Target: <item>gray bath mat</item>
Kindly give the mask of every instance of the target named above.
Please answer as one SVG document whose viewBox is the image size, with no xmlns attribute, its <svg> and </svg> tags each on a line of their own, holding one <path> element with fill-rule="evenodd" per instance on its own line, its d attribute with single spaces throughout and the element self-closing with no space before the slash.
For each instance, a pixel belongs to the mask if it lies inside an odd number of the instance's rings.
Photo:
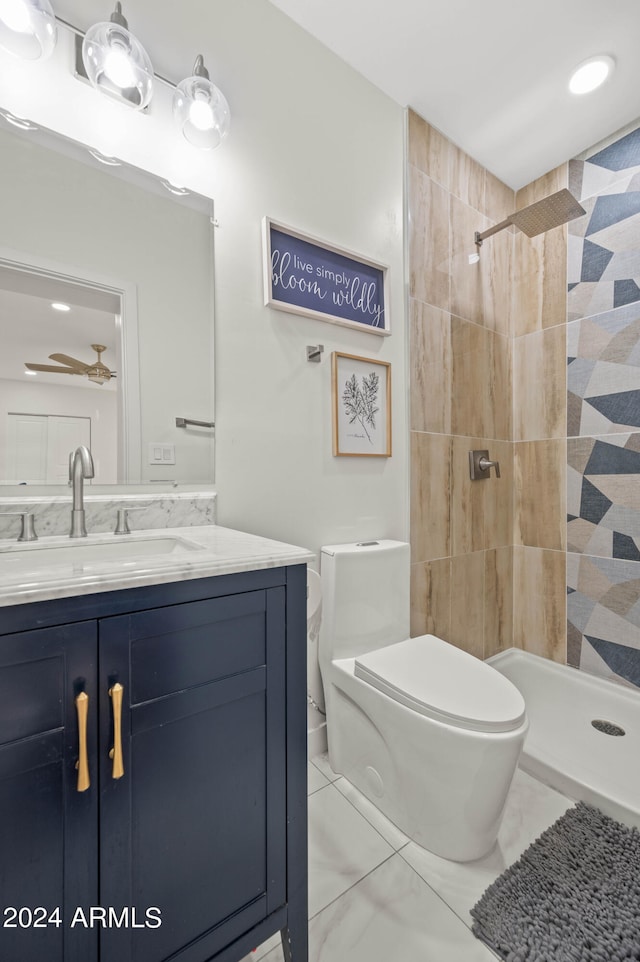
<svg viewBox="0 0 640 962">
<path fill-rule="evenodd" d="M 506 962 L 623 962 L 640 960 L 640 832 L 614 821 L 592 806 L 580 802 L 548 828 L 486 891 L 472 910 L 473 932 Z"/>
</svg>

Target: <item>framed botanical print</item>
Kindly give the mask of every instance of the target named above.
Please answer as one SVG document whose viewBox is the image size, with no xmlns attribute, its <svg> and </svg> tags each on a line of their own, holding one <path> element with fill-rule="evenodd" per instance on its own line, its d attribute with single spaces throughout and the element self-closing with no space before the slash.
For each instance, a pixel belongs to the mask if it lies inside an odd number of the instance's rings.
<svg viewBox="0 0 640 962">
<path fill-rule="evenodd" d="M 391 363 L 333 351 L 332 363 L 333 456 L 391 457 Z"/>
</svg>

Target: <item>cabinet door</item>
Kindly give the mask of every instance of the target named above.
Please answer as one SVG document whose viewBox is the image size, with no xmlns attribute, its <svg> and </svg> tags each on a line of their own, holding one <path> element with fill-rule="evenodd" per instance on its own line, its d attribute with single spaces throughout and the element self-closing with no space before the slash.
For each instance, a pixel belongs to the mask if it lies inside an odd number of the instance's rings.
<svg viewBox="0 0 640 962">
<path fill-rule="evenodd" d="M 105 690 L 118 683 L 125 687 L 122 723 L 124 775 L 116 779 L 107 765 L 101 788 L 101 904 L 130 912 L 122 927 L 103 930 L 101 962 L 159 962 L 169 957 L 176 962 L 203 962 L 285 902 L 286 869 L 284 589 L 279 587 L 169 607 L 100 621 L 100 678 Z M 113 705 L 106 705 L 100 724 L 107 737 L 101 757 L 112 745 Z"/>
<path fill-rule="evenodd" d="M 90 962 L 98 958 L 96 933 L 81 925 L 71 927 L 77 908 L 86 909 L 97 902 L 97 812 L 98 782 L 94 759 L 89 761 L 90 787 L 78 792 L 79 725 L 75 699 L 82 691 L 88 696 L 87 739 L 89 752 L 95 752 L 97 734 L 95 677 L 96 669 L 96 622 L 22 632 L 0 638 L 0 912 L 0 959 L 21 962 L 42 959 L 51 962 Z"/>
</svg>

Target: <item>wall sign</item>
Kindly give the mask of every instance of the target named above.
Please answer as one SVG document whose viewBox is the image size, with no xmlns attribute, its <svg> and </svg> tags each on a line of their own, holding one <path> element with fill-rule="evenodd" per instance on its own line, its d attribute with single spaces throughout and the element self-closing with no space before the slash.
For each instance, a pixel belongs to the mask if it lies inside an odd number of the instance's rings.
<svg viewBox="0 0 640 962">
<path fill-rule="evenodd" d="M 386 276 L 387 268 L 383 265 L 275 222 L 268 218 L 263 219 L 263 230 L 265 305 L 281 310 L 304 315 L 381 335 L 390 334 Z"/>
</svg>

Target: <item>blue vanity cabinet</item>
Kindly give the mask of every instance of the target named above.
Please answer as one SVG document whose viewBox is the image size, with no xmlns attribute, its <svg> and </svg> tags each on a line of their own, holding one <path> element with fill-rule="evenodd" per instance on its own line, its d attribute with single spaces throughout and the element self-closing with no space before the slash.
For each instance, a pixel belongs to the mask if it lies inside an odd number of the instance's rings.
<svg viewBox="0 0 640 962">
<path fill-rule="evenodd" d="M 19 726 L 16 696 L 0 714 L 0 765 L 5 737 L 14 752 L 26 751 L 25 742 L 41 739 L 43 758 L 34 777 L 50 785 L 31 787 L 28 764 L 18 778 L 0 818 L 19 821 L 19 836 L 36 833 L 28 851 L 32 859 L 45 848 L 51 867 L 41 881 L 39 898 L 45 906 L 65 891 L 64 929 L 45 932 L 49 942 L 27 942 L 22 931 L 16 934 L 14 950 L 0 955 L 14 962 L 165 962 L 237 962 L 273 933 L 282 932 L 286 959 L 307 961 L 306 832 L 306 570 L 304 564 L 43 603 L 0 611 L 0 625 L 17 625 L 30 607 L 40 628 L 0 637 L 0 692 L 17 687 L 4 669 L 19 648 L 37 666 L 31 701 L 43 719 Z M 78 736 L 75 697 L 82 687 L 90 696 L 89 761 L 92 786 L 80 794 L 75 789 Z M 18 893 L 11 878 L 3 877 L 5 858 L 0 852 L 0 898 L 34 906 L 34 891 L 28 884 Z M 92 927 L 68 926 L 77 906 L 98 908 Z M 21 805 L 22 793 L 29 789 L 38 803 Z M 19 840 L 9 862 L 18 861 Z M 0 781 L 0 806 L 6 803 Z"/>
<path fill-rule="evenodd" d="M 98 900 L 98 865 L 93 843 L 98 825 L 98 793 L 78 783 L 78 713 L 75 699 L 85 700 L 88 750 L 95 753 L 97 742 L 96 686 L 97 628 L 95 621 L 75 624 L 13 633 L 0 638 L 0 913 L 0 959 L 22 962 L 44 959 L 68 962 L 93 962 L 98 958 L 94 933 L 81 927 L 71 932 L 69 921 L 78 907 L 86 910 Z M 97 786 L 97 766 L 95 756 L 89 760 L 88 776 L 92 786 Z"/>
<path fill-rule="evenodd" d="M 280 587 L 194 602 L 100 621 L 100 675 L 105 689 L 119 682 L 124 689 L 122 778 L 114 778 L 109 766 L 103 766 L 101 789 L 101 897 L 108 904 L 133 906 L 141 923 L 150 907 L 161 917 L 161 926 L 103 931 L 103 958 L 111 962 L 161 962 L 164 958 L 206 960 L 286 901 L 285 706 L 285 590 Z M 106 705 L 102 727 L 112 727 L 113 708 Z"/>
</svg>

